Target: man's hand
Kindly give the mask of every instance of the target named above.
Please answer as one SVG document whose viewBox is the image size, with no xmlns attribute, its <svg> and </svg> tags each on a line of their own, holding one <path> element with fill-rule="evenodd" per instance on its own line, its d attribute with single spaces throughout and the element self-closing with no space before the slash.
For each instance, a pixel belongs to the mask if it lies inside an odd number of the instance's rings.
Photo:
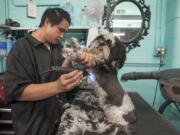
<svg viewBox="0 0 180 135">
<path fill-rule="evenodd" d="M 83 65 L 87 65 L 85 66 L 89 68 L 93 66 L 92 59 L 92 54 L 91 54 L 89 49 L 87 48 L 85 49 L 84 50 L 84 51 L 81 55 L 80 59 L 80 63 L 85 64 Z"/>
<path fill-rule="evenodd" d="M 61 75 L 56 81 L 56 86 L 58 91 L 61 92 L 66 92 L 72 90 L 72 89 L 80 84 L 80 80 L 81 80 L 83 76 L 83 72 L 81 71 L 76 70 L 74 71 L 73 71 L 69 73 Z"/>
<path fill-rule="evenodd" d="M 71 48 L 67 48 L 69 49 L 64 49 L 64 57 L 66 58 L 62 66 L 63 67 L 71 67 L 73 66 L 72 63 L 73 62 L 81 64 L 83 64 L 88 68 L 92 67 L 93 66 L 92 55 L 92 54 L 89 48 L 87 48 L 83 49 L 82 53 L 81 51 L 77 52 L 73 51 L 73 49 Z"/>
</svg>

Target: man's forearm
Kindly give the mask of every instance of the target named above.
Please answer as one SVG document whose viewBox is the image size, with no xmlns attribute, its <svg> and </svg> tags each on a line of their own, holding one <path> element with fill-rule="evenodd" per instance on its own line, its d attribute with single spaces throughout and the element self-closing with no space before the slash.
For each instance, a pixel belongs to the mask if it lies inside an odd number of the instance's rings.
<svg viewBox="0 0 180 135">
<path fill-rule="evenodd" d="M 59 92 L 56 82 L 48 82 L 50 83 L 36 84 L 31 84 L 27 86 L 19 97 L 18 96 L 16 100 L 21 101 L 34 101 L 43 99 L 47 98 L 51 96 L 53 96 L 59 93 Z"/>
</svg>

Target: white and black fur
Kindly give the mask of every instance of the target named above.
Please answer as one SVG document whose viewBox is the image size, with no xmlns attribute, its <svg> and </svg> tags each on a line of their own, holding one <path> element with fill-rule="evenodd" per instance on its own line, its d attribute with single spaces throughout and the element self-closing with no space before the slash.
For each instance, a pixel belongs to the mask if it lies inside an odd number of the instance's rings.
<svg viewBox="0 0 180 135">
<path fill-rule="evenodd" d="M 89 71 L 95 75 L 96 79 L 90 82 L 92 87 L 92 90 L 79 90 L 76 93 L 73 101 L 69 108 L 66 109 L 62 116 L 60 124 L 58 130 L 57 135 L 134 135 L 135 133 L 136 122 L 135 109 L 133 104 L 128 94 L 124 91 L 119 82 L 117 78 L 117 70 L 122 67 L 126 58 L 126 53 L 125 48 L 120 42 L 120 40 L 111 33 L 106 31 L 100 33 L 91 43 L 89 47 L 93 55 L 93 59 L 94 67 Z"/>
</svg>

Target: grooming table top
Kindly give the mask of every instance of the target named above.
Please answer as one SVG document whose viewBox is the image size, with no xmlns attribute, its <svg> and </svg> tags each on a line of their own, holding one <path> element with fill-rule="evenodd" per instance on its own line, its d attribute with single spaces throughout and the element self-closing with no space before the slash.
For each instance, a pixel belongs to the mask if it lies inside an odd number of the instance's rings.
<svg viewBox="0 0 180 135">
<path fill-rule="evenodd" d="M 128 93 L 132 100 L 134 104 L 136 109 L 137 121 L 137 135 L 180 135 L 180 133 L 164 118 L 149 105 L 138 93 L 134 92 L 130 92 Z"/>
<path fill-rule="evenodd" d="M 147 103 L 138 93 L 134 92 L 128 92 L 128 93 L 132 100 L 134 104 L 136 109 L 137 121 L 137 135 L 180 135 L 180 133 L 164 118 Z"/>
</svg>

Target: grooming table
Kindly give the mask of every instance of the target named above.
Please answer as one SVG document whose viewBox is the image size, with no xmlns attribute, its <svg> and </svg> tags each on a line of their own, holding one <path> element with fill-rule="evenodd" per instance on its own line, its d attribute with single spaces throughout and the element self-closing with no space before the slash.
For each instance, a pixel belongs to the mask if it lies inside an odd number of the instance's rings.
<svg viewBox="0 0 180 135">
<path fill-rule="evenodd" d="M 179 132 L 164 118 L 149 105 L 138 93 L 134 92 L 130 92 L 128 93 L 132 100 L 135 106 L 137 118 L 137 135 L 180 135 L 180 132 Z"/>
<path fill-rule="evenodd" d="M 137 123 L 137 135 L 180 135 L 180 133 L 164 118 L 148 104 L 138 93 L 134 92 L 130 92 L 128 93 L 132 100 L 134 104 L 136 109 Z M 1 131 L 0 129 L 0 133 L 1 135 Z"/>
</svg>

